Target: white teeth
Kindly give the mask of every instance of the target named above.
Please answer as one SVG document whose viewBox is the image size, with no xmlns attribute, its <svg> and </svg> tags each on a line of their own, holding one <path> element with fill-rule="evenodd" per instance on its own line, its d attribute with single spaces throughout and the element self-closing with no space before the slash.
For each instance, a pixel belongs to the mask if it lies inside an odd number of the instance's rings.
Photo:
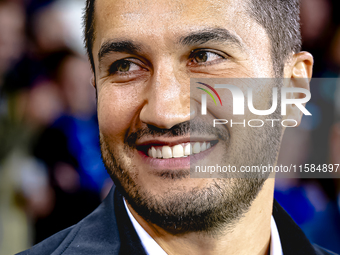
<svg viewBox="0 0 340 255">
<path fill-rule="evenodd" d="M 201 151 L 205 151 L 206 149 L 206 143 L 204 141 L 201 147 Z"/>
<path fill-rule="evenodd" d="M 192 146 L 190 143 L 186 145 L 184 151 L 184 155 L 187 156 L 192 154 Z"/>
<path fill-rule="evenodd" d="M 193 147 L 193 153 L 196 154 L 201 152 L 201 147 L 199 142 L 196 142 Z"/>
<path fill-rule="evenodd" d="M 157 149 L 156 152 L 156 157 L 158 158 L 162 158 L 162 153 L 160 149 Z"/>
<path fill-rule="evenodd" d="M 167 159 L 168 158 L 172 158 L 172 151 L 170 147 L 168 146 L 163 146 L 162 149 L 162 154 L 163 158 Z"/>
<path fill-rule="evenodd" d="M 176 145 L 172 147 L 168 146 L 164 146 L 155 148 L 156 147 L 151 147 L 148 151 L 148 156 L 154 158 L 162 158 L 166 159 L 171 158 L 178 158 L 185 157 L 202 152 L 212 147 L 210 142 L 206 142 L 200 143 L 201 142 L 196 142 L 193 144 L 189 143 L 185 145 L 185 147 L 181 144 Z"/>
<path fill-rule="evenodd" d="M 172 149 L 172 156 L 175 158 L 182 157 L 184 156 L 184 152 L 183 147 L 182 145 L 175 145 Z"/>
<path fill-rule="evenodd" d="M 157 152 L 155 148 L 153 146 L 151 149 L 152 153 L 152 157 L 155 158 L 157 157 Z"/>
</svg>

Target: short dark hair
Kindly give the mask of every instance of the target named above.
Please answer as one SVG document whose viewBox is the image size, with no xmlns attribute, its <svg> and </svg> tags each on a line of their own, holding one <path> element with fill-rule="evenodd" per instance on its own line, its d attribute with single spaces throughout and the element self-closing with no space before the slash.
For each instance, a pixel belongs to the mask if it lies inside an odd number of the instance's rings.
<svg viewBox="0 0 340 255">
<path fill-rule="evenodd" d="M 284 64 L 292 54 L 300 51 L 301 47 L 300 16 L 300 5 L 299 0 L 249 0 L 249 7 L 248 12 L 253 19 L 259 24 L 265 28 L 271 43 L 271 54 L 273 65 L 275 76 L 282 76 L 284 68 Z M 94 72 L 94 62 L 92 53 L 93 43 L 95 39 L 95 35 L 94 26 L 95 0 L 86 0 L 86 5 L 84 15 L 84 40 L 87 52 L 93 70 Z"/>
<path fill-rule="evenodd" d="M 89 60 L 90 61 L 93 72 L 95 72 L 95 68 L 93 56 L 92 52 L 94 40 L 95 40 L 94 24 L 95 22 L 94 18 L 95 10 L 95 0 L 86 0 L 86 5 L 84 11 L 83 21 L 84 31 L 84 40 L 85 46 Z"/>
<path fill-rule="evenodd" d="M 300 27 L 300 0 L 249 0 L 250 2 L 248 12 L 253 19 L 259 24 L 264 27 L 270 40 L 271 46 L 271 56 L 273 64 L 274 72 L 276 76 L 282 76 L 284 69 L 284 63 L 290 58 L 291 54 L 300 52 L 302 43 Z"/>
</svg>

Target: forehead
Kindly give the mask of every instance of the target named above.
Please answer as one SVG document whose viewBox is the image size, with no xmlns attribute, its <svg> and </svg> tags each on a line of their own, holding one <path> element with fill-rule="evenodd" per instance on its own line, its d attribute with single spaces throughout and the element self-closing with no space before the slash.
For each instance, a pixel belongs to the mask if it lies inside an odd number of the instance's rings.
<svg viewBox="0 0 340 255">
<path fill-rule="evenodd" d="M 247 0 L 171 0 L 130 0 L 126 1 L 108 0 L 95 0 L 95 40 L 93 49 L 94 57 L 100 46 L 105 40 L 117 38 L 122 38 L 154 43 L 168 45 L 185 34 L 206 28 L 224 28 L 237 37 L 245 47 L 249 50 L 252 55 L 264 54 L 263 50 L 267 51 L 265 55 L 269 55 L 269 40 L 265 30 L 250 17 L 247 12 Z"/>
<path fill-rule="evenodd" d="M 114 16 L 121 22 L 116 24 L 118 26 L 126 25 L 126 22 L 153 22 L 156 20 L 160 20 L 169 24 L 174 23 L 179 19 L 188 22 L 192 21 L 193 23 L 198 17 L 200 22 L 204 22 L 217 21 L 223 16 L 234 13 L 235 15 L 236 8 L 240 8 L 244 1 L 238 1 L 226 0 L 222 1 L 212 0 L 179 0 L 181 1 L 175 0 L 171 1 L 165 0 L 159 0 L 155 1 L 149 0 L 130 0 L 126 1 L 108 0 L 96 0 L 96 12 L 98 21 Z M 153 23 L 153 27 L 157 25 L 157 23 Z"/>
</svg>

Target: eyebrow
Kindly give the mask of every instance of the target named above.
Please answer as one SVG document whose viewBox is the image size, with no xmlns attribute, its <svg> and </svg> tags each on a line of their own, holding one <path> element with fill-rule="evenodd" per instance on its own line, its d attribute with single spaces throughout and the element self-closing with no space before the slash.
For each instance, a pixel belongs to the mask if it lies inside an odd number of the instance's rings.
<svg viewBox="0 0 340 255">
<path fill-rule="evenodd" d="M 233 44 L 243 49 L 244 47 L 239 38 L 226 29 L 222 28 L 209 28 L 202 30 L 193 32 L 188 35 L 181 37 L 178 42 L 180 44 L 186 46 L 201 44 L 203 44 L 211 41 L 225 43 Z"/>
<path fill-rule="evenodd" d="M 183 46 L 187 46 L 198 45 L 206 43 L 211 41 L 223 43 L 228 44 L 233 44 L 237 46 L 242 49 L 245 49 L 239 38 L 226 29 L 222 28 L 206 28 L 199 31 L 192 32 L 187 35 L 180 37 L 177 43 Z M 142 47 L 130 40 L 108 40 L 102 44 L 98 53 L 98 57 L 99 65 L 104 57 L 112 52 L 116 52 L 132 54 L 136 55 L 142 51 Z"/>
<path fill-rule="evenodd" d="M 133 54 L 137 54 L 137 52 L 141 51 L 141 47 L 138 45 L 129 40 L 118 41 L 114 41 L 110 40 L 106 42 L 105 42 L 102 44 L 98 53 L 98 58 L 99 64 L 103 58 L 107 55 L 113 52 L 117 52 Z"/>
</svg>

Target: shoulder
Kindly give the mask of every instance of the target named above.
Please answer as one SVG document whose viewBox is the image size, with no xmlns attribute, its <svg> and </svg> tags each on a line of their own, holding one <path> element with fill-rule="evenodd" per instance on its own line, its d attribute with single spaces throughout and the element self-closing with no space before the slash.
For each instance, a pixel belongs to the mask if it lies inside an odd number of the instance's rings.
<svg viewBox="0 0 340 255">
<path fill-rule="evenodd" d="M 26 251 L 20 253 L 17 255 L 43 255 L 47 254 L 56 255 L 65 255 L 82 254 L 86 255 L 101 254 L 118 254 L 120 246 L 120 239 L 115 214 L 114 201 L 114 189 L 112 189 L 109 194 L 99 207 L 89 215 L 75 225 L 64 230 L 48 238 Z"/>
<path fill-rule="evenodd" d="M 337 254 L 323 248 L 315 244 L 313 246 L 317 255 L 337 255 Z"/>
<path fill-rule="evenodd" d="M 30 249 L 19 253 L 16 255 L 25 255 L 46 254 L 51 254 L 59 248 L 57 247 L 61 247 L 65 240 L 69 239 L 70 235 L 72 235 L 72 230 L 76 227 L 74 226 L 68 228 L 57 233 L 34 246 Z"/>
<path fill-rule="evenodd" d="M 278 230 L 280 238 L 282 248 L 285 255 L 295 254 L 322 255 L 329 255 L 336 254 L 324 249 L 317 245 L 311 243 L 300 228 L 289 215 L 280 205 L 276 200 L 274 200 L 273 209 L 273 214 Z"/>
</svg>

